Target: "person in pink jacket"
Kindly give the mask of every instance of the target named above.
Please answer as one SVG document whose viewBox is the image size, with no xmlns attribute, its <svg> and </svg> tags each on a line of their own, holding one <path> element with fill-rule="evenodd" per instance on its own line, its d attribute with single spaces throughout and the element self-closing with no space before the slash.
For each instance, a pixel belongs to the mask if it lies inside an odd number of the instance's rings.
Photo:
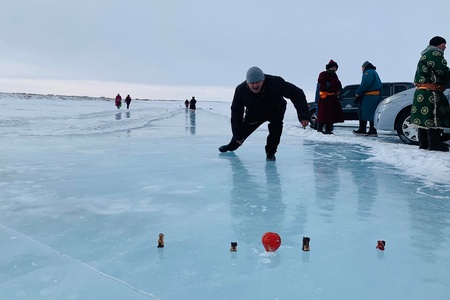
<svg viewBox="0 0 450 300">
<path fill-rule="evenodd" d="M 118 109 L 120 109 L 122 105 L 122 98 L 119 93 L 118 93 L 115 99 L 115 104 Z"/>
</svg>

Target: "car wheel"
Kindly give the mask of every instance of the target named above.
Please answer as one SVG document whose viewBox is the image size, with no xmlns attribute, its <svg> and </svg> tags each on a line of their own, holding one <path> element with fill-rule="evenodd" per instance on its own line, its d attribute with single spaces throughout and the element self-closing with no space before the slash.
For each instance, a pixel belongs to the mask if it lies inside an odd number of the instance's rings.
<svg viewBox="0 0 450 300">
<path fill-rule="evenodd" d="M 410 122 L 410 110 L 408 109 L 402 112 L 396 122 L 396 130 L 398 135 L 403 142 L 407 144 L 417 145 L 419 144 L 418 139 L 418 132 L 416 128 L 413 128 L 411 123 Z"/>
<path fill-rule="evenodd" d="M 313 109 L 310 112 L 309 118 L 310 126 L 311 128 L 316 129 L 317 129 L 317 125 L 316 120 L 317 120 L 316 111 L 317 110 Z"/>
</svg>

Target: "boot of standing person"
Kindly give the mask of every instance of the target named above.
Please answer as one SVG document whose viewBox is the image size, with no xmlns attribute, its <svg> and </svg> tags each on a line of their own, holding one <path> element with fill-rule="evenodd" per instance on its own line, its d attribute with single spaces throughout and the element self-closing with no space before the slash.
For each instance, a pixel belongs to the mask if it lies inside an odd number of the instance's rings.
<svg viewBox="0 0 450 300">
<path fill-rule="evenodd" d="M 428 133 L 426 129 L 422 128 L 418 128 L 418 135 L 419 145 L 419 149 L 425 149 L 425 150 L 429 148 Z"/>
<path fill-rule="evenodd" d="M 324 125 L 323 123 L 317 123 L 317 131 L 323 133 L 323 129 Z"/>
<path fill-rule="evenodd" d="M 364 121 L 360 120 L 359 122 L 359 126 L 358 130 L 354 131 L 356 130 L 351 131 L 354 133 L 352 134 L 359 135 L 367 135 L 366 127 L 367 125 L 367 121 Z"/>
<path fill-rule="evenodd" d="M 376 128 L 374 127 L 374 123 L 375 122 L 371 121 L 369 123 L 369 130 L 367 134 L 367 136 L 376 137 L 378 136 Z"/>
<path fill-rule="evenodd" d="M 447 144 L 443 143 L 441 140 L 440 133 L 439 129 L 433 129 L 431 128 L 427 130 L 428 132 L 428 136 L 429 146 L 428 150 L 434 151 L 438 151 L 449 152 L 449 148 Z"/>
</svg>

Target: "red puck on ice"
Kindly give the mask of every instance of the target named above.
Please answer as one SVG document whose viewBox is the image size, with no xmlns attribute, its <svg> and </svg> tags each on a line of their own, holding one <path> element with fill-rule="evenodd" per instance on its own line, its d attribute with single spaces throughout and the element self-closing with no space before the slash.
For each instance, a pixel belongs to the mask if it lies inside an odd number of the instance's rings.
<svg viewBox="0 0 450 300">
<path fill-rule="evenodd" d="M 271 232 L 266 232 L 262 237 L 262 243 L 264 247 L 267 252 L 274 252 L 280 247 L 281 243 L 281 238 L 277 233 Z"/>
<path fill-rule="evenodd" d="M 378 239 L 376 248 L 382 251 L 386 250 L 385 249 L 385 245 L 387 243 L 383 240 L 379 240 Z"/>
</svg>

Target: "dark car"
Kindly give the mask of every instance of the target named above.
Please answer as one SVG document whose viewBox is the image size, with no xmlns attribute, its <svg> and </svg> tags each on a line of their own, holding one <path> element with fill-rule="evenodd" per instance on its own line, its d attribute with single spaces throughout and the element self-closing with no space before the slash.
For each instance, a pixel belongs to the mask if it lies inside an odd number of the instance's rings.
<svg viewBox="0 0 450 300">
<path fill-rule="evenodd" d="M 354 103 L 356 91 L 359 87 L 359 84 L 352 84 L 344 87 L 341 91 L 339 99 L 343 112 L 344 120 L 358 120 L 358 104 Z M 382 100 L 392 95 L 414 87 L 414 84 L 411 82 L 384 82 L 381 91 Z M 309 109 L 310 126 L 313 128 L 316 128 L 316 109 L 317 103 L 313 102 L 308 103 Z"/>
</svg>

